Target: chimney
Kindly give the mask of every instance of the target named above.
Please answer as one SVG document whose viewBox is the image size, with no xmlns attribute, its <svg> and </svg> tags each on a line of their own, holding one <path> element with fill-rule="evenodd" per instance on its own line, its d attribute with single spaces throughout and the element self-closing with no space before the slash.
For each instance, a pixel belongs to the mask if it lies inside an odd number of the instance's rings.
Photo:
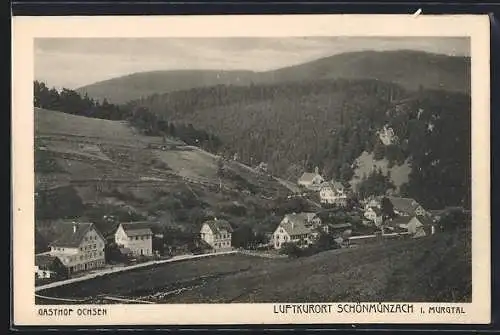
<svg viewBox="0 0 500 335">
<path fill-rule="evenodd" d="M 77 224 L 74 220 L 72 223 L 73 223 L 73 233 L 76 233 L 77 228 Z"/>
</svg>

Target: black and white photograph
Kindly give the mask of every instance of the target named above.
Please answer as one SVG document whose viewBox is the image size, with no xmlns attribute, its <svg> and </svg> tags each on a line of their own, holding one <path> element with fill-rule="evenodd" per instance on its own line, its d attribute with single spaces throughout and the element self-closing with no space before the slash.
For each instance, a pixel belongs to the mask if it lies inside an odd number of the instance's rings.
<svg viewBox="0 0 500 335">
<path fill-rule="evenodd" d="M 303 36 L 153 37 L 38 37 L 33 39 L 33 94 L 34 248 L 33 257 L 34 302 L 37 308 L 47 305 L 93 305 L 92 313 L 101 313 L 100 305 L 251 304 L 274 304 L 274 313 L 287 313 L 287 306 L 295 306 L 305 313 L 310 303 L 333 303 L 344 311 L 357 309 L 351 303 L 473 303 L 473 186 L 471 48 L 470 36 Z"/>
</svg>

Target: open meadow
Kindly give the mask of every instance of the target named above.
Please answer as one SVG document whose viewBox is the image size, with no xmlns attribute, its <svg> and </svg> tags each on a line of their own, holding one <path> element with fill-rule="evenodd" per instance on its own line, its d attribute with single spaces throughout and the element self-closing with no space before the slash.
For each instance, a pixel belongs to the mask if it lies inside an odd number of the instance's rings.
<svg viewBox="0 0 500 335">
<path fill-rule="evenodd" d="M 106 296 L 118 297 L 158 303 L 207 303 L 288 302 L 371 301 L 457 302 L 467 302 L 471 300 L 471 273 L 470 236 L 463 232 L 454 232 L 413 240 L 387 241 L 350 249 L 340 249 L 323 252 L 313 256 L 294 259 L 269 259 L 240 254 L 218 256 L 202 259 L 181 261 L 149 268 L 113 275 L 38 292 L 43 296 L 73 299 L 87 299 L 96 303 Z M 38 299 L 37 303 L 51 303 L 44 299 Z"/>
</svg>

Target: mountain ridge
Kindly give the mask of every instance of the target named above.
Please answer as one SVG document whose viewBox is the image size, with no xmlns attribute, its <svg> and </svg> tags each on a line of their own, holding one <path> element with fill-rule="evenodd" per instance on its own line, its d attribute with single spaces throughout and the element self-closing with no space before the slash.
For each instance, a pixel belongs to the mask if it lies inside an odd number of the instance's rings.
<svg viewBox="0 0 500 335">
<path fill-rule="evenodd" d="M 407 89 L 416 90 L 421 86 L 432 89 L 442 89 L 451 91 L 470 92 L 470 57 L 452 56 L 413 50 L 397 50 L 395 51 L 358 51 L 338 54 L 321 58 L 308 62 L 266 71 L 201 69 L 197 70 L 162 70 L 132 73 L 127 75 L 108 79 L 78 88 L 76 91 L 102 101 L 105 97 L 111 103 L 123 103 L 151 95 L 183 90 L 200 87 L 224 85 L 248 86 L 254 84 L 275 84 L 281 82 L 309 80 L 345 78 L 349 79 L 366 78 L 397 83 Z"/>
</svg>

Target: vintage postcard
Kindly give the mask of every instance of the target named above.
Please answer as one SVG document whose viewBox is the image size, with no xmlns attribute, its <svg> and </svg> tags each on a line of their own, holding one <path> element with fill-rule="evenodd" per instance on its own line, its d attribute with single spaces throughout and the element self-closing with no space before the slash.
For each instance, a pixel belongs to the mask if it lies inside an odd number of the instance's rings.
<svg viewBox="0 0 500 335">
<path fill-rule="evenodd" d="M 127 17 L 13 17 L 13 317 L 15 325 L 184 325 L 247 324 L 490 323 L 490 277 L 489 22 L 487 16 L 436 16 L 420 15 L 350 15 Z"/>
</svg>

